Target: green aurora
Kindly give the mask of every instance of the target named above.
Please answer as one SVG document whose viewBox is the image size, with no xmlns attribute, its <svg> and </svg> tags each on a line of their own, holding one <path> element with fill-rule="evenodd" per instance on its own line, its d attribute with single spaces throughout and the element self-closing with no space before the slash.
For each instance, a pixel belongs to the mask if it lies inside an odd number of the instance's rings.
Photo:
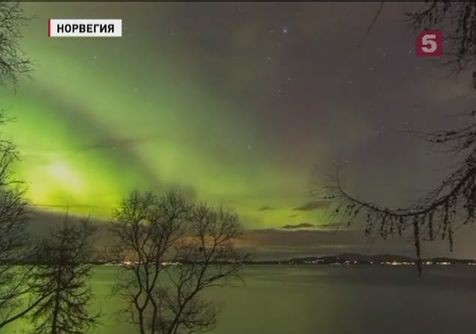
<svg viewBox="0 0 476 334">
<path fill-rule="evenodd" d="M 164 27 L 172 21 L 175 7 L 164 4 L 145 4 L 132 8 L 126 4 L 116 5 L 87 4 L 25 3 L 24 8 L 33 18 L 25 28 L 21 46 L 34 63 L 34 72 L 15 88 L 2 87 L 2 105 L 15 120 L 3 129 L 3 134 L 17 144 L 23 160 L 15 168 L 17 177 L 26 181 L 28 197 L 32 204 L 44 210 L 63 210 L 67 205 L 72 213 L 107 218 L 123 196 L 133 189 L 162 190 L 172 188 L 180 189 L 196 199 L 236 210 L 247 228 L 279 227 L 289 223 L 311 222 L 317 224 L 325 220 L 320 210 L 306 212 L 293 209 L 309 201 L 309 182 L 315 156 L 309 157 L 308 161 L 293 161 L 282 154 L 279 143 L 260 139 L 260 121 L 244 109 L 249 107 L 223 95 L 220 87 L 205 79 L 200 61 L 194 61 L 193 48 L 184 39 L 174 38 Z M 125 35 L 118 39 L 48 39 L 45 31 L 48 17 L 99 17 L 103 16 L 123 18 Z"/>
</svg>

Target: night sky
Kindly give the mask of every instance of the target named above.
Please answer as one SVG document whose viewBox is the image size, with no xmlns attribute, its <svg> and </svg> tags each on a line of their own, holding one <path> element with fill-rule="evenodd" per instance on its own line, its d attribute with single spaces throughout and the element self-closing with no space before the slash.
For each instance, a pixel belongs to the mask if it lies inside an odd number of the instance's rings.
<svg viewBox="0 0 476 334">
<path fill-rule="evenodd" d="M 312 185 L 321 172 L 333 171 L 334 160 L 340 163 L 346 187 L 364 199 L 392 205 L 403 205 L 421 196 L 455 165 L 455 159 L 432 149 L 406 131 L 411 130 L 430 131 L 464 124 L 476 100 L 468 72 L 453 77 L 436 61 L 415 57 L 415 33 L 405 20 L 404 12 L 422 6 L 418 4 L 386 4 L 376 24 L 360 45 L 378 4 L 372 3 L 233 4 L 97 3 L 24 3 L 24 8 L 33 18 L 25 29 L 21 46 L 34 63 L 34 72 L 15 88 L 1 87 L 1 103 L 15 119 L 2 132 L 16 143 L 22 155 L 16 174 L 27 183 L 27 197 L 40 212 L 61 212 L 67 205 L 72 213 L 106 219 L 123 196 L 133 189 L 162 191 L 168 189 L 179 189 L 194 199 L 236 210 L 248 232 L 245 247 L 273 255 L 306 254 L 371 250 L 413 253 L 412 246 L 406 241 L 374 244 L 365 240 L 357 225 L 348 231 L 333 231 L 326 210 L 329 204 L 310 195 L 312 190 L 319 192 L 319 183 Z M 116 39 L 47 39 L 47 18 L 123 18 L 123 37 Z M 476 257 L 476 250 L 462 235 L 454 254 Z M 426 249 L 437 254 L 445 254 L 446 249 L 437 245 Z"/>
</svg>

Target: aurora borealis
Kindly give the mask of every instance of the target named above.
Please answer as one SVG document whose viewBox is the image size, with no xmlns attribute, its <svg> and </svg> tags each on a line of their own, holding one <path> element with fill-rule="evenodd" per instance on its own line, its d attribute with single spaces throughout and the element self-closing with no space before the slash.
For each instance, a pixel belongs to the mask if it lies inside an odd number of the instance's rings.
<svg viewBox="0 0 476 334">
<path fill-rule="evenodd" d="M 298 171 L 292 160 L 280 155 L 279 148 L 272 144 L 275 138 L 259 138 L 261 129 L 246 105 L 237 105 L 229 98 L 221 96 L 211 84 L 200 80 L 200 68 L 190 62 L 184 41 L 175 41 L 167 31 L 158 36 L 128 17 L 127 4 L 117 7 L 123 20 L 128 22 L 123 39 L 98 41 L 48 40 L 39 27 L 50 15 L 70 16 L 79 9 L 86 15 L 90 15 L 87 7 L 75 4 L 62 6 L 47 4 L 38 5 L 28 4 L 27 8 L 36 16 L 25 30 L 24 50 L 36 63 L 33 79 L 23 82 L 15 95 L 5 102 L 14 107 L 11 112 L 17 121 L 8 127 L 23 156 L 19 174 L 27 183 L 32 202 L 46 207 L 67 206 L 82 213 L 107 214 L 125 193 L 135 188 L 176 187 L 192 192 L 197 198 L 234 207 L 244 216 L 263 225 L 284 224 L 291 213 L 286 212 L 306 200 L 311 165 L 300 166 Z M 134 13 L 144 15 L 148 8 L 155 7 L 159 20 L 175 10 L 166 6 L 148 4 L 136 9 Z M 110 8 L 95 4 L 106 13 L 111 13 Z M 272 207 L 276 210 L 257 211 L 263 207 Z"/>
<path fill-rule="evenodd" d="M 450 79 L 428 61 L 414 57 L 414 36 L 401 16 L 410 5 L 388 4 L 382 17 L 362 46 L 358 45 L 376 8 L 373 3 L 345 4 L 303 3 L 299 4 L 177 3 L 23 3 L 26 13 L 33 17 L 24 31 L 21 47 L 34 63 L 34 72 L 15 88 L 1 87 L 1 104 L 15 120 L 1 131 L 18 145 L 22 158 L 15 173 L 26 182 L 28 199 L 40 210 L 61 211 L 67 206 L 74 213 L 106 218 L 124 195 L 134 189 L 161 190 L 177 188 L 195 199 L 237 210 L 246 229 L 265 229 L 302 224 L 324 228 L 328 223 L 326 205 L 310 195 L 312 176 L 316 167 L 326 169 L 336 158 L 346 163 L 349 187 L 364 196 L 393 202 L 435 181 L 444 170 L 426 171 L 442 157 L 428 157 L 428 149 L 414 139 L 402 136 L 401 129 L 429 129 L 460 120 L 446 117 L 450 107 L 464 110 L 474 99 L 466 94 L 469 89 L 465 75 Z M 116 39 L 47 39 L 46 24 L 48 18 L 122 18 L 124 37 Z M 404 191 L 387 191 L 397 186 Z"/>
<path fill-rule="evenodd" d="M 230 99 L 222 96 L 212 84 L 200 79 L 201 69 L 191 63 L 183 40 L 175 41 L 168 32 L 157 35 L 155 29 L 150 29 L 135 16 L 145 14 L 148 7 L 155 7 L 159 22 L 175 10 L 166 6 L 149 4 L 138 7 L 130 13 L 127 4 L 112 6 L 118 9 L 111 12 L 110 6 L 92 5 L 101 12 L 120 16 L 127 24 L 124 37 L 120 40 L 84 41 L 46 39 L 42 27 L 48 16 L 91 15 L 87 5 L 25 4 L 26 11 L 36 16 L 25 30 L 24 50 L 34 60 L 35 68 L 32 80 L 23 81 L 15 95 L 10 94 L 4 104 L 14 106 L 10 112 L 17 120 L 6 129 L 8 135 L 12 134 L 22 154 L 23 160 L 19 167 L 19 176 L 27 181 L 29 198 L 34 204 L 47 207 L 68 206 L 74 211 L 107 215 L 124 194 L 135 188 L 146 189 L 177 187 L 199 199 L 234 207 L 243 215 L 268 226 L 288 208 L 299 205 L 306 197 L 306 168 L 298 173 L 293 163 L 280 156 L 274 147 L 259 138 L 259 129 L 251 113 L 244 110 L 245 106 L 237 105 Z M 257 215 L 258 209 L 264 206 L 277 208 L 271 213 Z"/>
</svg>

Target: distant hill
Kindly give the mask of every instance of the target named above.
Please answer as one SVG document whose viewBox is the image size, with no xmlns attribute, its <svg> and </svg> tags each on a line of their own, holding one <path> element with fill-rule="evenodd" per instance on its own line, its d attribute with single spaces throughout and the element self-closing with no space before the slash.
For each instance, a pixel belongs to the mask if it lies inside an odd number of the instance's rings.
<svg viewBox="0 0 476 334">
<path fill-rule="evenodd" d="M 411 257 L 405 256 L 388 254 L 368 255 L 353 253 L 348 253 L 344 254 L 327 256 L 317 256 L 294 258 L 286 260 L 251 261 L 250 263 L 261 264 L 292 264 L 341 265 L 414 265 L 417 260 Z M 423 264 L 428 265 L 448 265 L 457 264 L 476 265 L 476 260 L 472 259 L 459 259 L 444 257 L 438 257 L 434 258 L 426 258 L 422 259 Z"/>
</svg>

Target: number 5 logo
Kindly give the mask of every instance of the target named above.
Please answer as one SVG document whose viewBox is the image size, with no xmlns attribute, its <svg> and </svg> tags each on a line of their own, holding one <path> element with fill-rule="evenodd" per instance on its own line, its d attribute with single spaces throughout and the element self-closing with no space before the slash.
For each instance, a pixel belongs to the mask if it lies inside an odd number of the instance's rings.
<svg viewBox="0 0 476 334">
<path fill-rule="evenodd" d="M 442 50 L 442 38 L 441 31 L 437 30 L 425 30 L 419 34 L 416 40 L 416 56 L 441 56 Z"/>
</svg>

